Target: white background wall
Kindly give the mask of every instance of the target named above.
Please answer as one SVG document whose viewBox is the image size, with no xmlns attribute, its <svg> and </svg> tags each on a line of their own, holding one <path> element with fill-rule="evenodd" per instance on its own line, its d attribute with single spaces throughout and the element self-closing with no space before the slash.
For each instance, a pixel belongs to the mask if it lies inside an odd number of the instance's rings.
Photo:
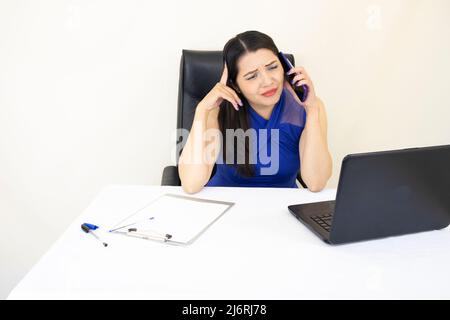
<svg viewBox="0 0 450 320">
<path fill-rule="evenodd" d="M 0 298 L 5 298 L 16 284 L 73 220 L 106 184 L 159 184 L 163 167 L 171 163 L 172 135 L 176 121 L 179 60 L 182 49 L 221 50 L 228 39 L 243 31 L 256 30 L 269 34 L 281 50 L 295 54 L 297 65 L 302 65 L 310 72 L 318 95 L 325 101 L 329 120 L 329 142 L 334 161 L 334 173 L 327 187 L 337 187 L 341 159 L 349 153 L 445 144 L 450 144 L 450 61 L 450 0 L 333 0 L 311 1 L 301 0 L 281 1 L 210 1 L 64 0 L 42 1 L 0 0 L 0 220 Z"/>
</svg>

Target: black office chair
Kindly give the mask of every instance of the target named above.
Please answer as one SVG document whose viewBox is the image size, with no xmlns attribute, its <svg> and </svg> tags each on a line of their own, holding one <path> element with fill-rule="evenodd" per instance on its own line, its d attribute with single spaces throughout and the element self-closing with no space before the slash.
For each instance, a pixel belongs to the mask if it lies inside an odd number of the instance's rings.
<svg viewBox="0 0 450 320">
<path fill-rule="evenodd" d="M 209 51 L 187 50 L 182 50 L 182 54 L 181 59 L 178 98 L 177 125 L 177 129 L 183 129 L 190 130 L 193 122 L 196 106 L 219 81 L 223 71 L 223 62 L 222 51 Z M 166 166 L 163 171 L 161 185 L 177 186 L 181 185 L 177 166 Z M 308 188 L 303 181 L 299 172 L 296 178 L 304 188 Z M 294 57 L 290 54 L 286 54 L 287 58 L 294 64 Z M 216 165 L 214 165 L 211 177 L 213 176 L 216 170 Z M 176 156 L 177 165 L 181 150 Z M 182 141 L 178 139 L 177 143 Z"/>
</svg>

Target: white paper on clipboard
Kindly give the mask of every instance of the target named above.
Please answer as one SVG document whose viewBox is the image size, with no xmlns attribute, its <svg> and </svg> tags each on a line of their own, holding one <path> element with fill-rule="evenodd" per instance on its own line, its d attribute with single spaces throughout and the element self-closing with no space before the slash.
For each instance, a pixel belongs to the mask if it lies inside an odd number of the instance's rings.
<svg viewBox="0 0 450 320">
<path fill-rule="evenodd" d="M 163 194 L 116 225 L 111 231 L 124 234 L 131 235 L 128 231 L 132 228 L 137 230 L 138 234 L 161 235 L 171 234 L 171 239 L 167 242 L 182 244 L 190 244 L 197 238 L 212 224 L 234 205 L 234 203 L 196 198 L 173 194 Z"/>
</svg>

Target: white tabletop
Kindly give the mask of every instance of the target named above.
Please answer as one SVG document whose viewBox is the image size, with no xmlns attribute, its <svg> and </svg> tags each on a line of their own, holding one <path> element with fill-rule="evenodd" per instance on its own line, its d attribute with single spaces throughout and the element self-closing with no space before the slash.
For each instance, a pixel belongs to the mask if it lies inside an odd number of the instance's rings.
<svg viewBox="0 0 450 320">
<path fill-rule="evenodd" d="M 328 189 L 318 193 L 312 193 L 304 189 L 240 188 L 207 187 L 192 197 L 228 201 L 237 203 L 189 246 L 176 246 L 119 235 L 104 234 L 109 246 L 105 248 L 93 237 L 82 232 L 80 225 L 84 222 L 94 223 L 107 230 L 123 218 L 164 193 L 184 194 L 180 187 L 142 186 L 112 186 L 105 187 L 92 203 L 74 222 L 9 295 L 10 299 L 241 299 L 450 299 L 450 228 L 442 230 L 336 246 L 326 245 L 290 214 L 287 205 L 329 200 L 335 199 L 336 189 Z"/>
</svg>

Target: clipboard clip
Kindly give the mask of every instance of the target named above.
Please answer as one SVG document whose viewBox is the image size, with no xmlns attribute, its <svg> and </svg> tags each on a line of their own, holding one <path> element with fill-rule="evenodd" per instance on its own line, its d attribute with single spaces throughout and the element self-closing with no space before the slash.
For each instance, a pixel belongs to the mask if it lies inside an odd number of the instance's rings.
<svg viewBox="0 0 450 320">
<path fill-rule="evenodd" d="M 149 240 L 157 240 L 165 242 L 169 241 L 172 237 L 172 235 L 168 234 L 162 234 L 147 230 L 145 230 L 145 232 L 140 231 L 139 232 L 137 228 L 129 228 L 126 233 L 127 235 L 141 238 Z"/>
</svg>

